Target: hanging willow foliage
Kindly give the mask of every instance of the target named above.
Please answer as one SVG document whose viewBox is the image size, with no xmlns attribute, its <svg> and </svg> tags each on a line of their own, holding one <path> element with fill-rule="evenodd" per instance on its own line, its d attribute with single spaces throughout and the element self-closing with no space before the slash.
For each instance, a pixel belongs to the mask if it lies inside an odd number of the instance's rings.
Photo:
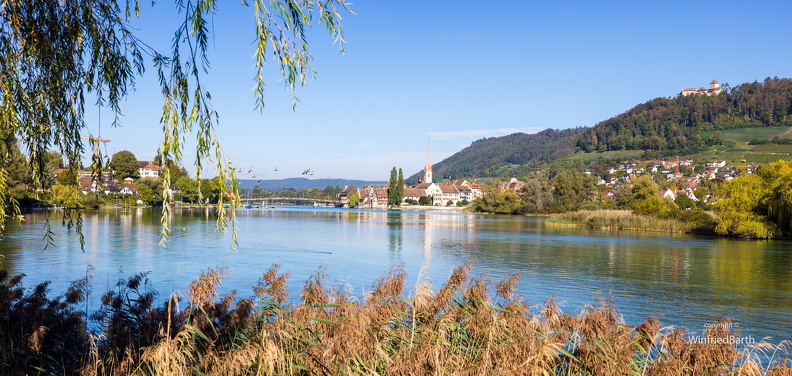
<svg viewBox="0 0 792 376">
<path fill-rule="evenodd" d="M 236 244 L 234 213 L 240 202 L 235 170 L 226 156 L 217 137 L 218 116 L 211 103 L 211 94 L 202 83 L 202 77 L 210 72 L 207 51 L 212 19 L 217 11 L 217 2 L 212 0 L 174 0 L 174 5 L 182 17 L 175 29 L 170 50 L 166 53 L 155 50 L 136 36 L 128 21 L 140 14 L 139 0 L 97 0 L 63 1 L 7 0 L 0 5 L 0 142 L 6 145 L 17 143 L 26 151 L 31 163 L 34 179 L 40 184 L 46 172 L 46 152 L 55 149 L 67 158 L 70 171 L 78 171 L 84 150 L 81 135 L 87 132 L 85 120 L 86 97 L 96 98 L 95 106 L 108 108 L 113 114 L 113 126 L 119 124 L 121 114 L 119 104 L 134 87 L 136 79 L 142 76 L 146 60 L 150 59 L 156 70 L 163 97 L 162 116 L 163 136 L 159 151 L 162 161 L 179 164 L 183 156 L 183 147 L 187 136 L 196 139 L 195 164 L 199 182 L 206 165 L 212 165 L 220 178 L 222 193 L 217 209 L 219 231 L 232 226 L 234 248 Z M 351 12 L 345 0 L 254 0 L 252 5 L 257 41 L 254 55 L 256 108 L 264 108 L 264 68 L 269 61 L 275 62 L 295 105 L 295 86 L 304 84 L 314 76 L 306 32 L 317 22 L 327 29 L 342 51 L 344 42 L 341 24 L 341 12 Z M 20 218 L 18 206 L 7 190 L 5 175 L 11 154 L 4 152 L 0 156 L 0 233 L 7 218 Z M 163 208 L 162 213 L 162 241 L 167 241 L 171 177 L 168 163 L 162 163 Z M 102 158 L 94 154 L 94 176 L 101 176 Z M 244 0 L 242 6 L 251 7 Z"/>
</svg>

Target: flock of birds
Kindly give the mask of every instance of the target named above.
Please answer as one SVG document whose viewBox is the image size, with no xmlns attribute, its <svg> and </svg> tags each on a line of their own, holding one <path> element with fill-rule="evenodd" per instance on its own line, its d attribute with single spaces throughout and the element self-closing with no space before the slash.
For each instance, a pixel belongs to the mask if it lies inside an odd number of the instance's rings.
<svg viewBox="0 0 792 376">
<path fill-rule="evenodd" d="M 302 172 L 301 176 L 313 176 L 315 171 L 311 169 L 307 169 Z M 252 167 L 251 166 L 247 172 L 248 176 L 249 174 L 254 179 L 256 179 L 256 175 Z M 242 168 L 236 168 L 236 172 L 241 174 L 243 170 Z M 229 160 L 228 164 L 233 168 L 233 162 Z M 261 183 L 263 179 L 259 179 L 256 184 L 260 184 Z M 277 173 L 278 169 L 276 166 L 273 170 Z"/>
</svg>

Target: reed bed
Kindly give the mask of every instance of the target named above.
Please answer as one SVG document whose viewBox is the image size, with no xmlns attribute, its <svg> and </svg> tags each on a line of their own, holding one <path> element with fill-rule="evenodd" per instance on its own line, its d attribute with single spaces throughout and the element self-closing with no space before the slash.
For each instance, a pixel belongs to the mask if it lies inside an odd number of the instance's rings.
<svg viewBox="0 0 792 376">
<path fill-rule="evenodd" d="M 665 232 L 676 233 L 705 232 L 711 232 L 714 227 L 714 218 L 704 212 L 688 211 L 678 211 L 662 217 L 636 214 L 629 210 L 582 210 L 559 214 L 547 219 L 546 223 L 552 225 L 568 225 L 581 226 L 593 229 L 630 230 Z"/>
<path fill-rule="evenodd" d="M 491 285 L 484 277 L 470 277 L 470 266 L 458 267 L 436 292 L 421 275 L 413 291 L 405 292 L 406 272 L 397 268 L 375 282 L 365 296 L 357 298 L 327 283 L 327 275 L 321 269 L 305 282 L 298 299 L 291 303 L 285 286 L 289 276 L 274 266 L 254 285 L 252 298 L 238 298 L 236 291 L 220 295 L 217 288 L 228 271 L 222 267 L 201 273 L 184 294 L 173 294 L 162 306 L 153 306 L 157 298 L 145 274 L 134 275 L 103 295 L 101 308 L 90 316 L 78 308 L 88 295 L 89 278 L 75 282 L 65 294 L 53 299 L 46 298 L 46 283 L 29 290 L 21 286 L 22 277 L 0 272 L 0 374 L 7 375 L 454 375 L 763 375 L 771 376 L 792 375 L 792 365 L 784 342 L 774 345 L 764 341 L 742 348 L 727 339 L 737 336 L 726 317 L 703 333 L 704 341 L 691 341 L 684 328 L 664 327 L 652 316 L 636 327 L 623 322 L 615 306 L 607 299 L 582 307 L 574 314 L 563 312 L 555 298 L 533 307 L 517 295 L 518 274 Z"/>
</svg>

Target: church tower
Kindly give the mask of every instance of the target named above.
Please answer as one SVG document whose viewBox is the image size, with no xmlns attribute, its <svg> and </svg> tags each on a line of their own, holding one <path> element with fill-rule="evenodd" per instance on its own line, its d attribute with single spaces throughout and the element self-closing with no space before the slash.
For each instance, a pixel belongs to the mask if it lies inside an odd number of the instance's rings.
<svg viewBox="0 0 792 376">
<path fill-rule="evenodd" d="M 427 154 L 426 163 L 424 169 L 424 174 L 423 183 L 432 183 L 432 166 L 430 160 L 430 142 L 428 139 L 427 144 Z"/>
</svg>

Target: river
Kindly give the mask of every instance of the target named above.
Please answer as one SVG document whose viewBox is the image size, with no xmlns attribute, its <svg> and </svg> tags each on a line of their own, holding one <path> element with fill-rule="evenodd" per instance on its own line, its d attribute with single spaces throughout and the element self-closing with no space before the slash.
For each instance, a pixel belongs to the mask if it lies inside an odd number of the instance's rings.
<svg viewBox="0 0 792 376">
<path fill-rule="evenodd" d="M 121 278 L 140 272 L 150 272 L 149 276 L 161 297 L 185 288 L 201 270 L 217 266 L 228 266 L 231 274 L 223 283 L 223 289 L 237 289 L 242 297 L 252 296 L 251 286 L 274 262 L 293 275 L 289 280 L 290 294 L 296 299 L 303 282 L 320 268 L 327 274 L 330 285 L 346 289 L 356 296 L 363 296 L 374 281 L 396 266 L 408 271 L 409 288 L 414 284 L 422 267 L 426 266 L 434 289 L 440 287 L 455 266 L 473 262 L 473 275 L 485 275 L 493 283 L 513 272 L 521 275 L 519 291 L 531 305 L 541 304 L 556 293 L 566 312 L 577 313 L 581 305 L 595 302 L 598 296 L 612 298 L 628 324 L 638 325 L 649 316 L 659 317 L 664 325 L 687 326 L 694 335 L 722 316 L 733 317 L 741 335 L 757 339 L 772 335 L 772 343 L 792 338 L 792 241 L 746 241 L 700 236 L 546 227 L 542 217 L 499 216 L 448 212 L 380 211 L 279 206 L 274 209 L 239 209 L 238 218 L 239 247 L 231 251 L 231 234 L 216 231 L 214 215 L 207 209 L 176 209 L 171 217 L 172 234 L 164 248 L 159 243 L 159 212 L 149 209 L 105 209 L 84 212 L 85 250 L 81 250 L 77 236 L 62 227 L 57 212 L 51 220 L 54 243 L 45 249 L 44 212 L 27 213 L 23 226 L 8 222 L 4 239 L 0 243 L 0 268 L 28 275 L 24 280 L 27 288 L 46 280 L 52 281 L 52 296 L 62 293 L 70 281 L 89 274 L 93 276 L 93 290 L 88 307 L 98 308 L 99 296 Z"/>
</svg>

